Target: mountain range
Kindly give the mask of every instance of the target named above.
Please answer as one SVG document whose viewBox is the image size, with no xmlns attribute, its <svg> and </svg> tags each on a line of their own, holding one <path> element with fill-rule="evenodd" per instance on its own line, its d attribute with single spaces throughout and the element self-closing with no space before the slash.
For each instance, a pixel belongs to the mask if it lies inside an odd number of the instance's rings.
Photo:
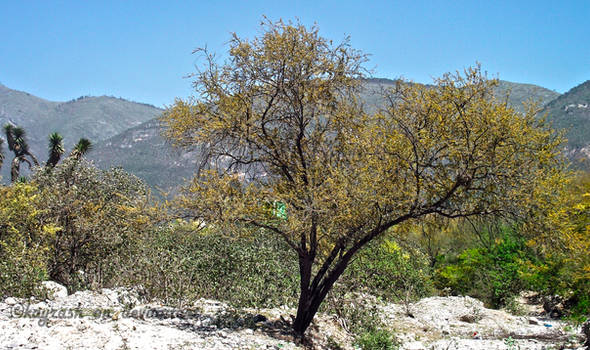
<svg viewBox="0 0 590 350">
<path fill-rule="evenodd" d="M 155 118 L 161 114 L 162 110 L 151 105 L 132 102 L 119 98 L 105 96 L 95 97 L 83 96 L 67 102 L 58 102 L 48 101 L 25 92 L 10 89 L 0 84 L 0 127 L 8 123 L 23 127 L 27 134 L 27 140 L 31 150 L 42 163 L 46 160 L 48 149 L 48 135 L 53 132 L 59 132 L 64 138 L 64 144 L 67 153 L 81 137 L 87 138 L 92 141 L 95 145 L 128 129 Z M 9 166 L 3 166 L 0 173 L 5 180 L 9 178 Z"/>
<path fill-rule="evenodd" d="M 163 110 L 148 104 L 133 102 L 119 98 L 105 96 L 95 97 L 85 96 L 66 102 L 53 102 L 0 85 L 0 126 L 9 123 L 23 127 L 27 132 L 27 137 L 33 153 L 42 161 L 46 160 L 48 136 L 52 131 L 63 134 L 67 152 L 81 136 L 93 140 L 94 146 L 88 157 L 100 168 L 119 166 L 143 179 L 152 187 L 166 191 L 173 190 L 194 174 L 199 158 L 195 151 L 175 149 L 161 135 L 162 128 L 158 119 Z M 590 160 L 590 80 L 563 94 L 535 85 L 500 81 L 495 91 L 497 97 L 504 99 L 519 112 L 523 111 L 523 102 L 532 100 L 544 109 L 540 114 L 546 115 L 556 128 L 565 129 L 568 140 L 566 151 L 576 165 Z M 375 108 L 382 102 L 375 92 L 393 85 L 395 81 L 387 79 L 369 79 L 364 81 L 364 91 L 361 96 L 368 108 Z M 9 166 L 3 166 L 1 173 L 5 183 L 8 178 Z"/>
</svg>

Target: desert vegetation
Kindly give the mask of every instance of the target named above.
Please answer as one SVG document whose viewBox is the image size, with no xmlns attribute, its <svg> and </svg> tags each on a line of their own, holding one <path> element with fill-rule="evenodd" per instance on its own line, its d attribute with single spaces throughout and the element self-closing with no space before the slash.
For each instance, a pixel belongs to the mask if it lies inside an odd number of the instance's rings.
<svg viewBox="0 0 590 350">
<path fill-rule="evenodd" d="M 441 76 L 431 87 L 400 81 L 381 92 L 384 103 L 379 110 L 367 110 L 358 98 L 368 57 L 344 41 L 337 43 L 320 36 L 317 27 L 308 28 L 300 24 L 264 21 L 261 36 L 249 40 L 234 34 L 229 43 L 228 59 L 220 63 L 213 53 L 201 49 L 203 63 L 194 76 L 195 97 L 177 101 L 161 115 L 166 137 L 180 147 L 198 149 L 203 158 L 194 178 L 168 202 L 154 197 L 142 180 L 119 169 L 99 170 L 84 158 L 92 143 L 82 138 L 67 157 L 60 134 L 49 135 L 48 161 L 41 163 L 29 152 L 24 129 L 7 124 L 4 140 L 0 139 L 0 166 L 12 166 L 12 184 L 0 186 L 0 296 L 28 297 L 40 294 L 39 282 L 52 279 L 73 291 L 121 286 L 140 287 L 145 298 L 180 307 L 201 298 L 216 299 L 237 307 L 273 307 L 288 305 L 298 310 L 287 322 L 295 337 L 303 339 L 317 312 L 332 313 L 345 320 L 361 348 L 394 348 L 394 337 L 371 310 L 358 303 L 359 298 L 370 297 L 408 304 L 428 295 L 472 295 L 494 308 L 511 307 L 521 291 L 533 291 L 549 303 L 563 305 L 547 311 L 580 324 L 590 316 L 590 174 L 570 171 L 560 149 L 565 141 L 529 104 L 521 113 L 493 94 L 498 82 L 487 78 L 479 66 Z M 29 177 L 19 175 L 22 162 L 33 170 Z M 3 144 L 15 155 L 10 162 Z"/>
</svg>

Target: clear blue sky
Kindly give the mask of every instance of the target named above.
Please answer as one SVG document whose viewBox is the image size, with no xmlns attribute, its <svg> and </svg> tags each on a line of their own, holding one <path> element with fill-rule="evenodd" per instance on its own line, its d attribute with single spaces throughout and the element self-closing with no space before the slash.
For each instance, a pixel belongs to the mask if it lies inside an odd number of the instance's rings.
<svg viewBox="0 0 590 350">
<path fill-rule="evenodd" d="M 376 77 L 396 78 L 401 76 L 418 82 L 432 82 L 430 78 L 480 62 L 485 70 L 506 80 L 537 84 L 562 93 L 590 78 L 590 1 L 518 1 L 477 0 L 469 1 L 283 1 L 279 0 L 267 1 L 54 1 L 0 0 L 0 83 L 50 100 L 61 101 L 84 95 L 111 95 L 160 106 L 172 103 L 175 96 L 185 97 L 191 94 L 190 80 L 182 78 L 193 71 L 198 58 L 190 53 L 194 48 L 206 45 L 215 52 L 224 53 L 231 31 L 247 38 L 257 34 L 262 14 L 274 20 L 299 18 L 305 24 L 318 23 L 322 36 L 338 40 L 349 34 L 354 47 L 372 55 L 370 63 Z"/>
</svg>

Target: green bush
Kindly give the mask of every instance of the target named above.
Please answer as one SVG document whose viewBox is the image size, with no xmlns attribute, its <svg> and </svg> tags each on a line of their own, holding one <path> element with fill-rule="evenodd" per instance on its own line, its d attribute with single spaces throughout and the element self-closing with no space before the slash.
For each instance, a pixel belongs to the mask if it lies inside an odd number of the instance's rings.
<svg viewBox="0 0 590 350">
<path fill-rule="evenodd" d="M 355 343 L 363 350 L 387 350 L 398 349 L 395 339 L 391 333 L 386 330 L 378 329 L 376 330 L 372 330 L 365 332 L 356 338 Z"/>
<path fill-rule="evenodd" d="M 99 170 L 86 161 L 68 158 L 50 171 L 42 169 L 33 175 L 31 182 L 38 187 L 38 196 L 42 199 L 45 217 L 54 222 L 59 227 L 52 242 L 49 264 L 49 274 L 51 279 L 68 287 L 70 291 L 89 288 L 110 287 L 124 282 L 128 275 L 126 271 L 133 262 L 141 237 L 153 226 L 148 203 L 148 195 L 145 185 L 137 178 L 119 169 Z"/>
<path fill-rule="evenodd" d="M 431 279 L 432 273 L 429 262 L 428 257 L 416 249 L 403 248 L 394 241 L 385 239 L 371 244 L 358 254 L 357 258 L 352 262 L 342 279 L 339 289 L 343 288 L 344 292 L 353 291 L 365 292 L 389 301 L 408 303 L 432 294 L 434 291 Z"/>
<path fill-rule="evenodd" d="M 286 247 L 284 242 L 263 231 L 254 231 L 243 237 L 231 238 L 213 229 L 200 230 L 189 223 L 179 223 L 157 230 L 145 241 L 136 262 L 137 271 L 134 283 L 144 286 L 150 297 L 159 298 L 170 303 L 184 303 L 200 298 L 206 298 L 224 301 L 239 307 L 257 307 L 276 306 L 285 304 L 292 305 L 296 302 L 298 283 L 297 267 L 292 256 L 292 251 Z"/>
<path fill-rule="evenodd" d="M 48 271 L 48 261 L 47 257 L 50 250 L 50 241 L 58 228 L 52 222 L 45 219 L 43 211 L 39 209 L 42 202 L 37 194 L 37 188 L 29 184 L 17 183 L 10 187 L 0 186 L 0 297 L 10 296 L 27 297 L 38 293 L 39 282 L 47 279 Z"/>
<path fill-rule="evenodd" d="M 473 248 L 465 250 L 455 258 L 445 262 L 436 272 L 436 284 L 439 289 L 450 288 L 452 293 L 468 295 L 479 299 L 494 307 L 499 307 L 504 305 L 516 294 L 528 287 L 528 283 L 525 277 L 529 271 L 530 262 L 535 259 L 534 253 L 526 247 L 524 240 L 508 227 L 504 227 L 505 233 L 503 238 L 499 239 L 489 248 Z"/>
</svg>

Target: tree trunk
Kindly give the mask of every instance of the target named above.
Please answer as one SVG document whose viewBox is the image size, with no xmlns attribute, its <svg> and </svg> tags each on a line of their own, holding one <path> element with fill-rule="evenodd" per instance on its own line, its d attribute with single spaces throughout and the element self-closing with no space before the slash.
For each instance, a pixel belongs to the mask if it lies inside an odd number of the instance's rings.
<svg viewBox="0 0 590 350">
<path fill-rule="evenodd" d="M 325 298 L 326 295 L 322 293 L 317 293 L 320 291 L 314 291 L 308 295 L 308 297 L 304 299 L 300 298 L 296 317 L 293 324 L 293 329 L 298 336 L 302 337 L 309 326 L 318 310 L 321 303 Z"/>
<path fill-rule="evenodd" d="M 320 306 L 335 283 L 342 274 L 348 265 L 350 259 L 348 258 L 338 262 L 335 267 L 323 280 L 318 286 L 313 289 L 308 288 L 311 277 L 311 261 L 309 268 L 309 274 L 305 274 L 305 283 L 304 280 L 304 273 L 301 274 L 301 286 L 306 286 L 307 288 L 301 289 L 296 318 L 293 323 L 293 329 L 298 336 L 302 337 L 312 321 Z M 300 258 L 300 267 L 302 266 Z"/>
<path fill-rule="evenodd" d="M 313 261 L 309 255 L 305 254 L 299 254 L 300 285 L 300 295 L 299 297 L 297 314 L 293 324 L 293 328 L 298 335 L 302 337 L 310 322 L 306 323 L 308 316 L 311 303 L 312 293 L 309 287 L 311 282 Z"/>
</svg>

